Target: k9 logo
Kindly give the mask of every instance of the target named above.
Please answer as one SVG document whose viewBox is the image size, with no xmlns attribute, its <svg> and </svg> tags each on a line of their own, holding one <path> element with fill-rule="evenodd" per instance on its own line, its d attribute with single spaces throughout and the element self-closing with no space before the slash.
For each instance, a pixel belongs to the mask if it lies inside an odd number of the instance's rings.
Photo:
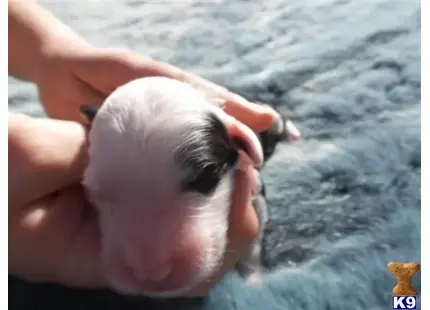
<svg viewBox="0 0 430 310">
<path fill-rule="evenodd" d="M 416 310 L 417 308 L 417 297 L 415 296 L 393 296 L 392 299 L 393 306 L 392 307 L 393 310 L 404 309 L 411 309 Z"/>
</svg>

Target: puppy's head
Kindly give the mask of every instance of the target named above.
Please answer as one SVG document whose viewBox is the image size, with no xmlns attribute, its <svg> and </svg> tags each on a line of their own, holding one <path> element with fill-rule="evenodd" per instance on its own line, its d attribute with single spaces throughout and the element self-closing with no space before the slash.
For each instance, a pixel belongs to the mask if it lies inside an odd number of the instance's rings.
<svg viewBox="0 0 430 310">
<path fill-rule="evenodd" d="M 102 239 L 102 262 L 107 279 L 116 290 L 125 293 L 167 297 L 180 295 L 212 275 L 223 259 L 232 193 L 234 170 L 248 166 L 250 159 L 257 167 L 263 160 L 261 147 L 254 133 L 211 103 L 199 92 L 187 84 L 165 78 L 154 77 L 134 80 L 117 89 L 99 109 L 84 108 L 83 112 L 91 119 L 89 163 L 84 175 L 83 184 L 90 200 L 98 212 Z M 247 154 L 233 146 L 234 139 L 245 145 Z"/>
</svg>

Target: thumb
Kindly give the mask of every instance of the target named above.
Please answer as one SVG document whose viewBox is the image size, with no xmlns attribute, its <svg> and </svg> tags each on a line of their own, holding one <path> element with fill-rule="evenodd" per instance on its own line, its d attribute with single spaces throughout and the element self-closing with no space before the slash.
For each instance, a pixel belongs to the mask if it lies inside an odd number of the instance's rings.
<svg viewBox="0 0 430 310">
<path fill-rule="evenodd" d="M 87 147 L 86 130 L 84 126 L 74 122 L 42 118 L 35 118 L 23 115 L 9 113 L 8 120 L 8 169 L 9 199 L 15 204 L 24 205 L 34 200 L 53 193 L 63 188 L 79 181 L 85 167 L 87 159 Z"/>
</svg>

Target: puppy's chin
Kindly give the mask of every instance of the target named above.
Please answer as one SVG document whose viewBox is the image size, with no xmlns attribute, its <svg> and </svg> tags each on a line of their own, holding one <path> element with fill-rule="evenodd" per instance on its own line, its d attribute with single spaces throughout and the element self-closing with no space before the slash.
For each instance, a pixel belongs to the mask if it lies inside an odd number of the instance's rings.
<svg viewBox="0 0 430 310">
<path fill-rule="evenodd" d="M 193 277 L 190 281 L 186 275 L 183 279 L 179 279 L 178 271 L 183 272 L 176 268 L 172 272 L 176 278 L 172 279 L 171 275 L 166 279 L 159 282 L 142 280 L 136 275 L 132 267 L 121 261 L 113 255 L 105 257 L 103 263 L 105 271 L 105 275 L 110 287 L 119 293 L 129 295 L 139 295 L 143 296 L 165 298 L 181 296 L 185 294 L 204 280 L 201 276 L 204 275 L 199 268 L 192 272 Z"/>
<path fill-rule="evenodd" d="M 168 253 L 173 253 L 170 257 L 170 261 L 164 265 L 157 265 L 156 269 L 147 269 L 148 265 L 144 259 L 141 265 L 132 263 L 124 257 L 124 253 L 129 253 L 135 249 L 126 249 L 119 251 L 112 247 L 105 247 L 102 252 L 102 260 L 106 277 L 109 283 L 114 289 L 120 293 L 132 295 L 143 295 L 153 297 L 177 297 L 185 294 L 213 275 L 222 259 L 224 241 L 226 237 L 222 235 L 209 239 L 208 238 L 196 236 L 189 238 L 180 246 L 180 250 L 171 248 L 171 244 L 158 250 Z M 155 250 L 154 253 L 148 253 L 149 256 L 153 255 L 158 256 Z M 159 242 L 155 236 L 154 243 Z"/>
<path fill-rule="evenodd" d="M 128 220 L 128 227 L 119 222 L 113 223 L 112 216 L 105 215 L 107 220 L 103 219 L 103 208 L 101 213 L 102 249 L 101 255 L 106 278 L 112 288 L 122 294 L 167 298 L 183 296 L 188 292 L 215 274 L 223 260 L 227 241 L 228 219 L 231 197 L 231 182 L 224 180 L 212 196 L 204 198 L 196 196 L 189 197 L 195 204 L 187 204 L 188 214 L 179 216 L 174 210 L 176 206 L 172 205 L 172 212 L 161 217 L 151 217 L 150 221 Z M 118 231 L 111 231 L 114 227 Z"/>
</svg>

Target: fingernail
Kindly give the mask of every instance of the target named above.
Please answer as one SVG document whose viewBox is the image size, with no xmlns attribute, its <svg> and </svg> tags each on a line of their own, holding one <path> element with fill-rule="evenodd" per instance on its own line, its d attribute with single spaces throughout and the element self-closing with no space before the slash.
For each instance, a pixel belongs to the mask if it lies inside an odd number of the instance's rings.
<svg viewBox="0 0 430 310">
<path fill-rule="evenodd" d="M 286 122 L 286 128 L 287 138 L 290 140 L 297 140 L 301 139 L 301 134 L 300 132 L 294 124 L 289 120 L 287 121 Z"/>
</svg>

